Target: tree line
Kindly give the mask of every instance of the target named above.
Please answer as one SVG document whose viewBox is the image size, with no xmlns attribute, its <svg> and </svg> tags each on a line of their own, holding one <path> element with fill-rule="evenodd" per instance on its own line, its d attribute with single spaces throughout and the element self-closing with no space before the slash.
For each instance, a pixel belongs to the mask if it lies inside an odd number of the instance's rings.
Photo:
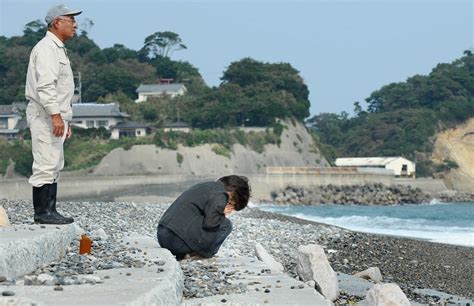
<svg viewBox="0 0 474 306">
<path fill-rule="evenodd" d="M 221 84 L 215 88 L 206 85 L 198 69 L 186 61 L 177 61 L 170 58 L 174 52 L 187 49 L 179 34 L 168 31 L 155 32 L 144 39 L 143 47 L 139 50 L 132 50 L 121 44 L 101 49 L 88 35 L 87 30 L 80 28 L 77 37 L 65 43 L 74 73 L 81 72 L 82 82 L 82 101 L 104 103 L 119 102 L 123 111 L 128 112 L 133 120 L 146 122 L 158 126 L 166 121 L 183 120 L 195 127 L 210 128 L 240 125 L 265 126 L 273 123 L 276 118 L 295 117 L 301 120 L 309 116 L 308 90 L 297 70 L 287 63 L 266 63 L 247 58 L 231 63 L 223 74 Z M 0 104 L 9 104 L 19 101 L 24 101 L 24 86 L 29 54 L 33 46 L 44 36 L 47 29 L 45 24 L 38 20 L 26 24 L 22 35 L 11 37 L 0 36 Z M 135 91 L 140 84 L 152 84 L 164 78 L 185 84 L 188 91 L 187 95 L 175 99 L 159 98 L 138 104 L 133 103 L 137 96 Z M 89 21 L 89 27 L 94 24 Z"/>
<path fill-rule="evenodd" d="M 409 78 L 404 82 L 391 83 L 375 91 L 366 99 L 367 109 L 363 109 L 359 102 L 354 103 L 354 116 L 350 118 L 347 112 L 337 113 L 322 113 L 312 117 L 306 121 L 314 130 L 325 147 L 327 157 L 380 156 L 403 156 L 417 161 L 417 173 L 422 176 L 429 175 L 453 166 L 452 161 L 446 161 L 441 165 L 435 165 L 430 161 L 429 156 L 433 148 L 433 136 L 440 130 L 454 126 L 474 116 L 474 56 L 471 51 L 465 51 L 462 57 L 450 63 L 439 64 L 427 75 L 416 75 Z"/>
</svg>

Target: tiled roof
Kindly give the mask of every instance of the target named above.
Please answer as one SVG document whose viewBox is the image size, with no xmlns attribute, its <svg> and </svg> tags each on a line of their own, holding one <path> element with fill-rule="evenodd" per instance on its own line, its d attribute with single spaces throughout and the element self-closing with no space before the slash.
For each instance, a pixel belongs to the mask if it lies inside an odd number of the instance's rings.
<svg viewBox="0 0 474 306">
<path fill-rule="evenodd" d="M 0 115 L 5 116 L 10 116 L 14 115 L 19 114 L 19 111 L 17 106 L 15 105 L 0 105 Z"/>
<path fill-rule="evenodd" d="M 124 129 L 143 128 L 149 128 L 149 125 L 142 123 L 132 121 L 128 121 L 126 122 L 121 122 L 116 125 L 111 127 L 112 128 Z"/>
<path fill-rule="evenodd" d="M 77 103 L 72 105 L 73 113 L 73 118 L 86 117 L 129 117 L 129 115 L 120 111 L 118 104 L 112 103 L 108 104 L 86 103 Z"/>
<path fill-rule="evenodd" d="M 136 92 L 139 93 L 157 93 L 174 92 L 178 92 L 182 87 L 185 91 L 186 89 L 183 83 L 173 83 L 171 84 L 142 84 L 137 88 Z"/>
<path fill-rule="evenodd" d="M 177 121 L 175 122 L 167 123 L 162 126 L 165 128 L 190 128 L 191 126 L 185 122 L 181 121 Z"/>
</svg>

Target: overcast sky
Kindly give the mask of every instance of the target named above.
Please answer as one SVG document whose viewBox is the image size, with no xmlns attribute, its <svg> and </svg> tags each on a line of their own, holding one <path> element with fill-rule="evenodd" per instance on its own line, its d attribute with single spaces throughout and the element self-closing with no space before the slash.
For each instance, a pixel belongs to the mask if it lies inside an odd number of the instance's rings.
<svg viewBox="0 0 474 306">
<path fill-rule="evenodd" d="M 83 14 L 77 18 L 80 22 L 87 18 L 95 23 L 88 34 L 102 49 L 118 43 L 136 50 L 142 47 L 145 37 L 157 31 L 174 31 L 180 35 L 188 49 L 174 53 L 171 58 L 185 60 L 197 67 L 209 86 L 219 85 L 222 73 L 231 62 L 247 57 L 267 62 L 288 62 L 300 72 L 310 90 L 311 114 L 346 111 L 352 114 L 354 101 L 361 101 L 364 108 L 367 104 L 363 101 L 375 90 L 388 83 L 403 81 L 416 74 L 427 74 L 440 62 L 450 62 L 461 57 L 464 50 L 473 49 L 473 0 L 450 0 L 440 1 L 414 0 L 344 1 L 264 0 L 242 1 L 176 0 L 169 1 L 149 0 L 88 0 L 84 1 L 63 1 L 69 7 L 83 9 Z M 0 0 L 0 35 L 7 36 L 21 35 L 25 24 L 36 19 L 43 19 L 50 6 L 59 4 L 61 0 Z"/>
</svg>

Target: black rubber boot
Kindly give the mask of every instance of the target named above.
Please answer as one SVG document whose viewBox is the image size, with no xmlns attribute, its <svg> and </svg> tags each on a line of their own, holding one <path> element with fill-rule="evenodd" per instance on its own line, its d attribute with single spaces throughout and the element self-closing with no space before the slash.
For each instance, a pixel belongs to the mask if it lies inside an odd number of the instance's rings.
<svg viewBox="0 0 474 306">
<path fill-rule="evenodd" d="M 63 220 L 63 224 L 67 224 L 75 222 L 73 221 L 75 220 L 71 217 L 66 217 L 57 212 L 56 206 L 57 190 L 57 183 L 53 183 L 50 188 L 49 203 L 49 207 L 52 214 L 58 219 Z"/>
<path fill-rule="evenodd" d="M 67 224 L 72 222 L 68 222 L 68 220 L 57 213 L 52 212 L 52 207 L 51 194 L 52 184 L 46 184 L 40 187 L 33 187 L 33 195 L 34 217 L 34 222 L 42 224 Z"/>
</svg>

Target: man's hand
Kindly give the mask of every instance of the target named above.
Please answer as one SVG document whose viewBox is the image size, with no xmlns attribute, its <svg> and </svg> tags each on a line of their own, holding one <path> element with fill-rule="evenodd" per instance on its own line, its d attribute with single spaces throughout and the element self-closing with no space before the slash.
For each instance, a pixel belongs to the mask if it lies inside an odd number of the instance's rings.
<svg viewBox="0 0 474 306">
<path fill-rule="evenodd" d="M 66 139 L 70 139 L 72 136 L 72 130 L 71 125 L 68 125 L 68 129 L 66 135 Z"/>
<path fill-rule="evenodd" d="M 55 114 L 51 115 L 53 131 L 53 135 L 56 137 L 62 137 L 64 134 L 64 123 L 60 114 L 58 113 L 59 114 Z"/>
</svg>

